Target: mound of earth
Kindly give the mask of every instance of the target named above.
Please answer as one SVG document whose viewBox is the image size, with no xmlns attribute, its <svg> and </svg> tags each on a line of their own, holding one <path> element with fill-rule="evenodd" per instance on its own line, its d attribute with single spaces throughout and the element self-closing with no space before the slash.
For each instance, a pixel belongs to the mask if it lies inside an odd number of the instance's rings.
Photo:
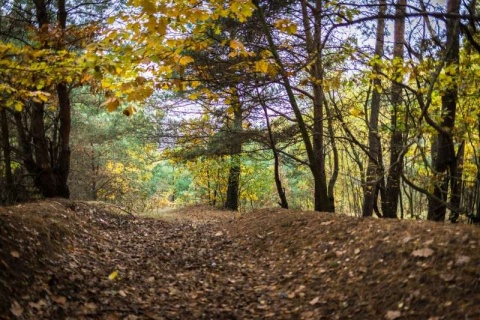
<svg viewBox="0 0 480 320">
<path fill-rule="evenodd" d="M 471 226 L 443 224 L 420 221 L 392 221 L 353 218 L 341 215 L 276 209 L 254 211 L 240 217 L 206 207 L 193 207 L 175 210 L 156 218 L 132 217 L 101 203 L 75 202 L 64 200 L 51 200 L 0 209 L 0 319 L 325 319 L 480 319 L 480 228 Z"/>
</svg>

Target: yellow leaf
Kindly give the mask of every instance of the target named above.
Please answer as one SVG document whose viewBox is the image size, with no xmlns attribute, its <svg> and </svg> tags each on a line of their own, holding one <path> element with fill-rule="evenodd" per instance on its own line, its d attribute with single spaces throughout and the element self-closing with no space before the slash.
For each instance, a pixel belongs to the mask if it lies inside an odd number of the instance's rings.
<svg viewBox="0 0 480 320">
<path fill-rule="evenodd" d="M 154 14 L 156 11 L 156 7 L 155 2 L 151 1 L 152 0 L 143 0 L 141 4 L 145 13 L 150 14 Z"/>
<path fill-rule="evenodd" d="M 351 110 L 350 108 L 350 114 L 355 117 L 357 117 L 361 115 L 363 115 L 363 113 L 360 109 L 356 108 L 352 108 Z"/>
<path fill-rule="evenodd" d="M 37 83 L 36 86 L 37 90 L 40 90 L 44 88 L 45 84 L 44 80 L 40 79 Z"/>
<path fill-rule="evenodd" d="M 15 110 L 20 112 L 21 111 L 23 110 L 23 103 L 19 101 L 16 101 L 15 104 Z"/>
<path fill-rule="evenodd" d="M 262 60 L 258 61 L 256 61 L 255 66 L 255 71 L 258 72 L 263 73 L 267 73 L 269 65 L 270 64 L 266 61 Z"/>
<path fill-rule="evenodd" d="M 30 93 L 34 101 L 37 102 L 41 103 L 43 102 L 47 102 L 49 98 L 51 95 L 50 93 L 42 91 L 34 91 Z"/>
<path fill-rule="evenodd" d="M 235 40 L 231 40 L 229 44 L 230 48 L 231 48 L 235 50 L 243 50 L 244 48 L 244 44 L 239 41 Z"/>
<path fill-rule="evenodd" d="M 198 88 L 201 84 L 201 82 L 199 81 L 193 81 L 190 83 L 190 87 L 193 89 L 194 89 Z"/>
<path fill-rule="evenodd" d="M 157 26 L 157 31 L 160 36 L 162 36 L 166 34 L 167 27 L 168 23 L 168 19 L 164 17 L 163 17 L 159 19 Z"/>
<path fill-rule="evenodd" d="M 297 25 L 293 22 L 287 19 L 280 19 L 276 21 L 275 20 L 274 26 L 281 31 L 290 34 L 295 34 L 297 31 Z"/>
<path fill-rule="evenodd" d="M 118 271 L 115 271 L 111 273 L 108 277 L 109 280 L 114 280 L 116 277 L 117 279 L 118 273 L 119 275 Z"/>
<path fill-rule="evenodd" d="M 182 56 L 179 61 L 179 64 L 182 66 L 184 66 L 194 61 L 194 59 L 192 57 L 188 56 Z"/>
<path fill-rule="evenodd" d="M 251 16 L 253 11 L 255 10 L 255 6 L 250 2 L 252 1 L 238 0 L 233 0 L 230 4 L 230 9 L 231 13 L 233 13 L 240 22 L 245 22 L 247 18 Z"/>
<path fill-rule="evenodd" d="M 191 100 L 197 100 L 199 98 L 200 94 L 199 92 L 196 92 L 191 94 L 187 97 Z"/>
<path fill-rule="evenodd" d="M 148 18 L 148 22 L 145 23 L 146 28 L 147 27 L 150 32 L 154 32 L 156 27 L 157 27 L 157 22 L 155 16 L 152 15 Z"/>
<path fill-rule="evenodd" d="M 297 26 L 296 24 L 292 24 L 290 25 L 286 28 L 286 32 L 289 34 L 296 34 L 297 32 Z"/>
</svg>

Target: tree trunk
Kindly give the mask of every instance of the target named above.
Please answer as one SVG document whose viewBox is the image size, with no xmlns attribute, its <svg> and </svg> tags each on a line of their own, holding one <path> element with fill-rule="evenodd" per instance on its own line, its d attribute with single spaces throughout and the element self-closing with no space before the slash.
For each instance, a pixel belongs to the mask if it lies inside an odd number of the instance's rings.
<svg viewBox="0 0 480 320">
<path fill-rule="evenodd" d="M 0 110 L 0 117 L 2 145 L 4 159 L 5 171 L 5 188 L 6 192 L 4 202 L 5 200 L 5 204 L 12 204 L 15 200 L 17 198 L 16 194 L 16 190 L 13 177 L 11 162 L 11 154 L 10 135 L 6 110 L 3 106 Z"/>
<path fill-rule="evenodd" d="M 334 212 L 333 194 L 329 198 L 325 166 L 324 143 L 324 107 L 325 97 L 322 85 L 324 77 L 323 59 L 322 52 L 322 23 L 321 19 L 323 8 L 323 4 L 321 0 L 315 0 L 315 13 L 313 21 L 314 25 L 312 35 L 309 21 L 310 17 L 307 11 L 307 5 L 305 0 L 302 3 L 302 10 L 305 33 L 307 51 L 309 58 L 313 63 L 309 71 L 310 75 L 314 81 L 312 82 L 313 92 L 313 144 L 312 142 L 314 162 L 310 162 L 310 167 L 312 171 L 314 179 L 314 183 L 315 211 Z"/>
<path fill-rule="evenodd" d="M 383 178 L 383 169 L 380 165 L 379 156 L 381 152 L 380 147 L 380 140 L 378 132 L 378 126 L 380 110 L 380 102 L 381 94 L 378 89 L 381 85 L 381 79 L 373 79 L 373 88 L 371 104 L 371 109 L 369 121 L 369 127 L 368 140 L 369 146 L 368 157 L 369 155 L 368 161 L 364 194 L 363 208 L 362 217 L 369 217 L 373 215 L 375 204 L 377 200 L 379 184 L 379 180 Z M 385 19 L 379 17 L 377 26 L 376 35 L 375 56 L 379 58 L 383 58 L 384 50 L 385 26 Z M 378 10 L 379 16 L 385 15 L 387 7 L 386 0 L 379 0 L 379 8 Z M 378 74 L 378 67 L 375 67 L 374 72 Z"/>
<path fill-rule="evenodd" d="M 231 139 L 232 146 L 230 152 L 231 161 L 230 165 L 228 183 L 225 205 L 225 209 L 237 211 L 239 206 L 239 188 L 241 169 L 240 155 L 242 150 L 242 141 L 241 137 L 242 127 L 242 118 L 243 114 L 240 102 L 237 99 L 233 106 L 234 111 L 233 112 L 234 119 L 233 120 L 233 125 Z"/>
<path fill-rule="evenodd" d="M 338 176 L 339 172 L 339 154 L 335 138 L 333 120 L 333 116 L 331 111 L 327 103 L 325 103 L 325 109 L 327 117 L 328 129 L 329 139 L 330 139 L 333 156 L 333 171 L 330 177 L 327 189 L 327 194 L 329 202 L 333 212 L 335 210 L 334 188 L 337 181 Z"/>
<path fill-rule="evenodd" d="M 318 166 L 313 146 L 309 135 L 309 131 L 306 124 L 301 110 L 296 100 L 290 80 L 287 71 L 278 51 L 273 39 L 269 25 L 268 25 L 261 6 L 260 6 L 258 1 L 254 1 L 254 3 L 257 7 L 260 20 L 264 33 L 267 39 L 269 48 L 280 70 L 281 80 L 287 94 L 288 100 L 294 114 L 306 151 L 308 159 L 309 167 L 312 173 L 314 179 L 315 189 L 314 195 L 315 199 L 315 210 L 320 211 L 324 211 L 323 206 L 327 204 L 328 200 L 326 186 L 326 182 L 324 179 L 323 188 L 321 182 L 322 177 L 319 173 Z M 304 19 L 308 19 L 308 17 L 304 17 Z"/>
<path fill-rule="evenodd" d="M 384 202 L 384 212 L 383 216 L 386 218 L 397 218 L 397 210 L 399 198 L 401 177 L 403 170 L 403 149 L 404 147 L 403 130 L 401 129 L 399 108 L 402 103 L 402 81 L 403 75 L 400 73 L 394 75 L 391 97 L 392 111 L 391 119 L 392 131 L 390 142 L 391 147 L 390 156 L 390 166 L 388 172 L 386 190 Z M 396 17 L 394 27 L 394 63 L 403 64 L 404 59 L 405 31 L 405 17 L 407 0 L 398 0 L 396 6 Z"/>
<path fill-rule="evenodd" d="M 35 186 L 37 187 L 44 197 L 61 197 L 68 198 L 70 194 L 67 182 L 70 169 L 70 157 L 71 153 L 69 144 L 71 120 L 71 107 L 69 94 L 67 86 L 63 82 L 56 85 L 56 91 L 58 98 L 59 121 L 58 134 L 58 138 L 49 143 L 46 133 L 45 120 L 45 105 L 42 103 L 31 103 L 32 110 L 29 133 L 30 131 L 32 136 L 31 142 L 27 133 L 27 126 L 23 124 L 20 115 L 16 116 L 17 129 L 20 137 L 19 141 L 22 146 L 24 163 L 25 167 L 33 177 Z M 47 4 L 44 0 L 35 0 L 36 16 L 40 31 L 50 24 L 49 18 Z M 67 15 L 64 0 L 58 0 L 58 25 L 64 31 L 66 27 L 66 19 Z M 54 49 L 62 49 L 64 45 L 60 45 Z M 43 44 L 46 49 L 48 44 Z M 33 148 L 28 144 L 33 143 Z"/>
<path fill-rule="evenodd" d="M 438 133 L 432 147 L 432 154 L 435 182 L 433 195 L 443 201 L 439 201 L 431 196 L 429 199 L 429 205 L 427 219 L 435 221 L 444 221 L 446 216 L 446 204 L 448 193 L 448 189 L 450 176 L 454 173 L 457 167 L 453 136 L 453 129 L 455 124 L 456 108 L 456 103 L 458 92 L 458 85 L 456 81 L 451 81 L 453 82 L 442 97 L 442 119 L 441 126 L 444 130 Z M 446 27 L 446 31 L 447 39 L 445 57 L 446 68 L 454 70 L 454 72 L 449 76 L 456 77 L 459 63 L 459 19 L 454 16 L 447 18 Z M 447 14 L 459 15 L 460 10 L 460 0 L 447 0 Z"/>
<path fill-rule="evenodd" d="M 463 185 L 462 181 L 464 160 L 465 146 L 465 141 L 462 142 L 458 149 L 456 157 L 456 164 L 452 175 L 451 184 L 451 196 L 450 203 L 452 211 L 449 218 L 451 222 L 455 223 L 458 219 L 460 214 L 460 210 L 462 198 L 462 185 Z"/>
<path fill-rule="evenodd" d="M 229 171 L 228 185 L 227 189 L 225 205 L 225 209 L 233 211 L 238 211 L 239 203 L 239 186 L 240 174 L 239 155 L 232 155 L 231 165 Z"/>
<path fill-rule="evenodd" d="M 268 134 L 269 138 L 270 147 L 272 151 L 274 159 L 274 178 L 277 191 L 280 201 L 279 203 L 282 208 L 288 209 L 288 204 L 284 188 L 283 188 L 280 176 L 279 167 L 280 165 L 278 152 L 276 148 L 276 142 L 274 138 L 266 105 L 264 100 L 259 96 L 260 103 L 263 109 L 266 121 Z"/>
</svg>

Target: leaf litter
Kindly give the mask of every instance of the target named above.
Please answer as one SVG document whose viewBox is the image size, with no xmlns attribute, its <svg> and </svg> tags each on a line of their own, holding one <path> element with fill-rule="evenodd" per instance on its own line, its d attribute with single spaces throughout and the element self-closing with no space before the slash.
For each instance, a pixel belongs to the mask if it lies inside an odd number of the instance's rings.
<svg viewBox="0 0 480 320">
<path fill-rule="evenodd" d="M 354 218 L 341 215 L 277 209 L 257 210 L 240 216 L 202 206 L 178 209 L 160 218 L 133 217 L 120 214 L 99 203 L 70 201 L 56 199 L 0 209 L 0 319 L 303 319 L 480 319 L 480 229 L 472 226 L 443 224 L 420 221 L 398 221 Z"/>
</svg>

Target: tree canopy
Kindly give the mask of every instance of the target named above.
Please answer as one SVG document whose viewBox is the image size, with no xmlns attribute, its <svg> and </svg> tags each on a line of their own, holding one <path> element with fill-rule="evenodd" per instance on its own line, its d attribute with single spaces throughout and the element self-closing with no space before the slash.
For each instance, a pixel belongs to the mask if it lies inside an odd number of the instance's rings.
<svg viewBox="0 0 480 320">
<path fill-rule="evenodd" d="M 480 216 L 480 161 L 479 157 L 480 123 L 477 88 L 480 74 L 477 1 L 448 0 L 444 3 L 420 0 L 367 0 L 352 2 L 323 1 L 201 0 L 98 2 L 3 0 L 0 15 L 0 96 L 2 152 L 1 161 L 2 203 L 10 203 L 38 197 L 88 198 L 127 203 L 133 208 L 142 209 L 201 202 L 236 210 L 275 205 L 389 218 L 426 218 L 438 221 L 478 220 Z"/>
</svg>

